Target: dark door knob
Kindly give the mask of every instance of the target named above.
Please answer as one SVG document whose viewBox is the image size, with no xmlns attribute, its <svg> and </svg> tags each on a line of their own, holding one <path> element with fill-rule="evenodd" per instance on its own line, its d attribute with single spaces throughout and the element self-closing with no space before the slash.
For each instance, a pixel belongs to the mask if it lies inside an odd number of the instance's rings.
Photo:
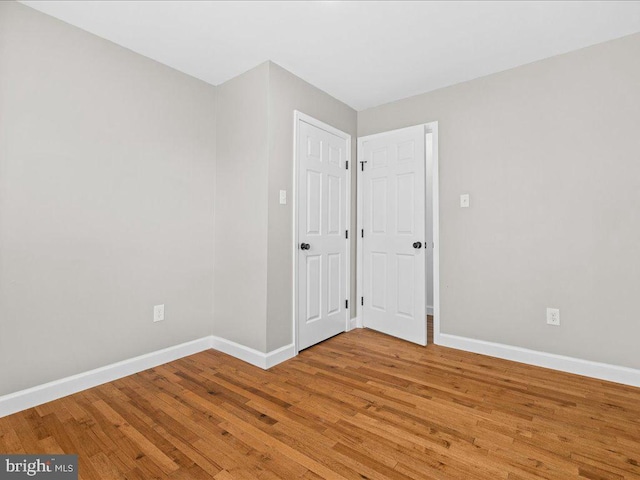
<svg viewBox="0 0 640 480">
<path fill-rule="evenodd" d="M 416 249 L 420 249 L 422 247 L 422 243 L 420 242 L 415 242 L 414 241 L 413 246 Z"/>
<path fill-rule="evenodd" d="M 310 248 L 310 244 L 306 243 L 301 243 L 300 248 L 302 250 L 309 250 Z"/>
</svg>

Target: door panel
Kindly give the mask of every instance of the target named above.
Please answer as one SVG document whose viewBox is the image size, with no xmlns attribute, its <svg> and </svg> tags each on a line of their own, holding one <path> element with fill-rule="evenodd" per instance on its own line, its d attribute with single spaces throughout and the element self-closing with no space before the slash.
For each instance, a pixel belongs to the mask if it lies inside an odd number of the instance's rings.
<svg viewBox="0 0 640 480">
<path fill-rule="evenodd" d="M 327 299 L 328 303 L 327 308 L 329 315 L 339 312 L 344 295 L 341 286 L 341 253 L 331 253 L 327 255 L 328 267 L 327 285 L 328 295 Z"/>
<path fill-rule="evenodd" d="M 387 231 L 387 178 L 375 178 L 371 180 L 371 195 L 370 199 L 371 207 L 371 224 L 372 232 L 379 234 L 385 234 Z"/>
<path fill-rule="evenodd" d="M 328 219 L 327 226 L 328 224 L 327 233 L 329 235 L 341 235 L 341 230 L 342 224 L 341 219 L 343 207 L 341 203 L 342 199 L 341 191 L 342 187 L 342 182 L 340 177 L 333 175 L 328 175 Z"/>
<path fill-rule="evenodd" d="M 426 321 L 425 298 L 426 293 L 425 234 L 425 127 L 418 126 L 362 139 L 361 150 L 363 165 L 361 184 L 363 188 L 363 276 L 363 322 L 364 326 L 420 344 L 426 345 Z M 414 248 L 414 242 L 420 242 L 420 248 Z"/>
<path fill-rule="evenodd" d="M 371 252 L 371 304 L 373 308 L 382 312 L 386 312 L 388 279 L 387 272 L 387 254 L 382 252 Z"/>
<path fill-rule="evenodd" d="M 397 176 L 398 187 L 397 190 L 396 213 L 397 222 L 396 234 L 413 235 L 414 233 L 415 204 L 414 181 L 414 172 Z"/>
<path fill-rule="evenodd" d="M 410 319 L 414 318 L 414 307 L 415 303 L 414 294 L 412 286 L 415 275 L 415 255 L 396 254 L 397 276 L 398 294 L 397 305 L 397 309 L 396 313 Z"/>
<path fill-rule="evenodd" d="M 298 214 L 298 301 L 298 348 L 303 349 L 337 334 L 345 330 L 349 313 L 345 303 L 347 299 L 347 241 L 344 234 L 347 229 L 347 172 L 346 168 L 347 152 L 347 140 L 299 119 L 298 124 Z M 309 245 L 308 249 L 299 248 L 302 244 Z"/>
<path fill-rule="evenodd" d="M 322 296 L 321 281 L 321 264 L 322 260 L 319 255 L 307 255 L 306 260 L 306 283 L 307 289 L 306 296 L 307 300 L 306 307 L 306 322 L 308 323 L 320 319 L 320 305 Z"/>
<path fill-rule="evenodd" d="M 322 213 L 321 208 L 322 177 L 322 173 L 309 169 L 307 172 L 306 190 L 307 202 L 307 209 L 306 220 L 307 228 L 306 235 L 320 235 L 321 231 L 321 219 Z"/>
</svg>

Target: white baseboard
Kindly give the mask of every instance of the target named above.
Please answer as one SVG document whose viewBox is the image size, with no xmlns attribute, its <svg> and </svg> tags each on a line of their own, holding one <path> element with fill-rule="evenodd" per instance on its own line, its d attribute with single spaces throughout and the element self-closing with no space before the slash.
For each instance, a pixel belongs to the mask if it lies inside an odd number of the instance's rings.
<svg viewBox="0 0 640 480">
<path fill-rule="evenodd" d="M 215 336 L 209 336 L 115 363 L 102 367 L 6 395 L 0 397 L 0 418 L 63 397 L 161 365 L 212 348 L 228 354 L 261 368 L 268 369 L 295 356 L 295 348 L 293 343 L 268 353 L 264 353 Z"/>
<path fill-rule="evenodd" d="M 443 346 L 533 365 L 585 376 L 633 386 L 640 387 L 640 370 L 565 356 L 537 351 L 509 345 L 490 342 L 447 334 L 440 333 L 436 343 Z"/>
<path fill-rule="evenodd" d="M 359 317 L 355 317 L 350 319 L 349 327 L 348 331 L 350 331 L 356 328 L 361 328 L 361 326 L 359 324 Z"/>
<path fill-rule="evenodd" d="M 295 350 L 295 346 L 293 343 L 270 352 L 266 354 L 265 365 L 264 369 L 268 369 L 283 362 L 292 358 L 296 356 Z"/>
<path fill-rule="evenodd" d="M 295 356 L 295 344 L 290 344 L 268 353 L 265 353 L 220 337 L 211 336 L 211 348 L 227 354 L 263 369 L 267 369 Z"/>
<path fill-rule="evenodd" d="M 434 307 L 432 306 L 427 305 L 426 308 L 426 314 L 429 315 L 433 316 L 434 314 Z"/>
<path fill-rule="evenodd" d="M 61 379 L 9 394 L 0 397 L 0 417 L 8 415 L 90 388 L 182 358 L 211 348 L 211 337 L 205 337 L 199 339 L 163 349 Z"/>
</svg>

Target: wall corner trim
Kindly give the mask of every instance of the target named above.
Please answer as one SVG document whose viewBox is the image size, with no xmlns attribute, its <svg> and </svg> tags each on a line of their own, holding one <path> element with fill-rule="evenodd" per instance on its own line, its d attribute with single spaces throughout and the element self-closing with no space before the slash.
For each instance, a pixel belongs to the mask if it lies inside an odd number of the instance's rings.
<svg viewBox="0 0 640 480">
<path fill-rule="evenodd" d="M 570 373 L 632 386 L 640 387 L 640 370 L 631 368 L 586 360 L 554 354 L 508 345 L 442 333 L 440 333 L 437 344 L 442 346 L 495 357 L 513 361 Z"/>
<path fill-rule="evenodd" d="M 349 329 L 346 331 L 350 331 L 357 328 L 362 328 L 362 323 L 360 319 L 360 317 L 354 317 L 349 320 Z"/>
<path fill-rule="evenodd" d="M 294 343 L 292 343 L 270 352 L 266 354 L 266 369 L 268 369 L 279 364 L 296 356 Z"/>
<path fill-rule="evenodd" d="M 5 395 L 0 397 L 0 418 L 63 397 L 161 365 L 211 348 L 211 336 L 198 339 L 138 356 L 64 378 Z"/>
<path fill-rule="evenodd" d="M 268 369 L 278 364 L 295 356 L 295 346 L 293 343 L 267 353 L 261 352 L 257 350 L 220 337 L 211 336 L 211 348 L 229 355 L 263 369 Z"/>
</svg>

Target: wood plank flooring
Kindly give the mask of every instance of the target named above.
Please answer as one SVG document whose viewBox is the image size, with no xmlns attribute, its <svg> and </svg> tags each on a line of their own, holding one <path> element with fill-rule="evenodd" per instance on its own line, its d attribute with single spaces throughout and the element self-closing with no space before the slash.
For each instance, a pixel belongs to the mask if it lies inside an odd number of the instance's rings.
<svg viewBox="0 0 640 480">
<path fill-rule="evenodd" d="M 81 479 L 124 479 L 400 479 L 640 479 L 640 389 L 580 377 L 431 345 L 424 349 L 369 330 L 354 330 L 304 351 L 297 357 L 266 372 L 213 350 L 204 352 L 28 410 L 0 419 L 0 451 L 11 453 L 79 453 Z"/>
</svg>

